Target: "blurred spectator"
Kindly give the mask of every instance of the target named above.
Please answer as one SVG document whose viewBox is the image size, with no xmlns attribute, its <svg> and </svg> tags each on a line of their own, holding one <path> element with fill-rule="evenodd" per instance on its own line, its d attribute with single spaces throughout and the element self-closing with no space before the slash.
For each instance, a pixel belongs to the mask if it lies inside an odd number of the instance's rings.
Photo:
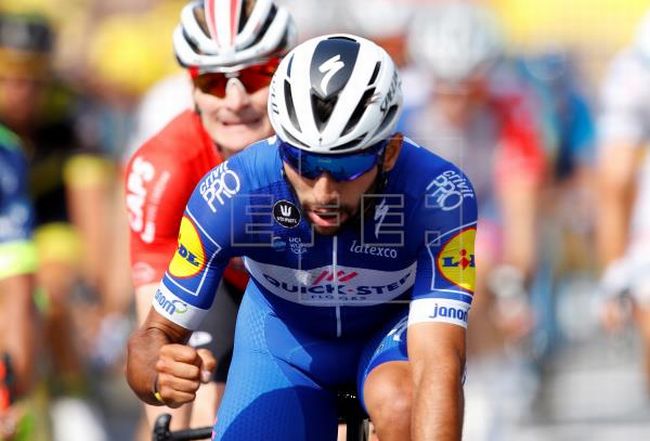
<svg viewBox="0 0 650 441">
<path fill-rule="evenodd" d="M 45 336 L 54 371 L 54 391 L 65 394 L 77 394 L 84 391 L 85 383 L 80 352 L 81 337 L 90 331 L 84 328 L 72 330 L 73 319 L 82 317 L 73 313 L 78 307 L 71 309 L 73 292 L 83 286 L 95 290 L 100 289 L 102 281 L 102 256 L 107 246 L 105 233 L 105 192 L 110 176 L 106 162 L 99 156 L 81 147 L 75 129 L 74 110 L 75 98 L 72 92 L 54 79 L 51 60 L 54 43 L 54 33 L 48 22 L 40 15 L 2 14 L 0 18 L 0 64 L 4 67 L 0 73 L 0 121 L 19 135 L 29 163 L 30 190 L 35 209 L 36 230 L 34 235 L 40 262 L 36 280 L 45 297 Z"/>
<path fill-rule="evenodd" d="M 517 381 L 516 394 L 508 393 L 500 376 L 505 369 L 515 382 L 518 374 L 512 365 L 522 360 L 504 356 L 504 350 L 511 355 L 521 350 L 522 339 L 527 338 L 534 326 L 534 317 L 529 298 L 531 284 L 536 267 L 539 202 L 546 171 L 546 163 L 542 136 L 527 91 L 521 89 L 501 63 L 505 48 L 503 38 L 495 18 L 489 10 L 469 3 L 443 3 L 419 10 L 409 33 L 409 49 L 414 61 L 429 72 L 432 89 L 426 108 L 405 122 L 415 141 L 432 147 L 435 153 L 458 164 L 470 177 L 477 195 L 479 222 L 476 245 L 477 285 L 468 335 L 469 355 L 468 379 L 470 387 L 474 377 L 488 396 L 504 397 L 499 404 L 490 408 L 488 417 L 481 422 L 480 439 L 487 439 L 497 426 L 503 431 L 503 409 L 529 392 Z M 454 203 L 454 182 L 440 182 L 439 194 L 449 196 L 449 205 Z M 520 402 L 514 416 L 526 413 L 525 405 Z M 469 410 L 475 397 L 469 387 L 467 399 Z M 470 427 L 478 421 L 468 411 L 468 423 Z"/>
<path fill-rule="evenodd" d="M 29 410 L 25 409 L 21 401 L 34 386 L 35 356 L 39 347 L 38 330 L 38 319 L 33 299 L 34 281 L 34 274 L 36 270 L 36 250 L 32 241 L 33 211 L 28 196 L 27 165 L 18 137 L 0 125 L 0 310 L 2 314 L 0 321 L 0 439 L 12 439 L 14 435 L 26 440 L 29 435 L 21 425 L 21 421 Z"/>
<path fill-rule="evenodd" d="M 630 295 L 633 316 L 636 321 L 643 343 L 647 386 L 650 393 L 650 259 L 647 254 L 650 241 L 650 161 L 647 151 L 650 140 L 650 12 L 648 11 L 638 27 L 634 41 L 617 55 L 610 65 L 602 87 L 602 113 L 599 120 L 600 144 L 598 163 L 599 192 L 598 223 L 598 244 L 604 270 L 602 286 L 606 301 L 602 315 L 604 325 L 610 330 L 620 329 L 626 317 L 626 293 Z"/>
</svg>

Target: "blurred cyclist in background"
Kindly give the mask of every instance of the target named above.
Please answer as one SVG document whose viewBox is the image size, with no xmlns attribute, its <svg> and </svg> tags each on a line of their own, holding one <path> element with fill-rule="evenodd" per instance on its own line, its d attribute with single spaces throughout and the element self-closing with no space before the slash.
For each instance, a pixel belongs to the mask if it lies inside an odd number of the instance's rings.
<svg viewBox="0 0 650 441">
<path fill-rule="evenodd" d="M 28 174 L 27 165 L 19 138 L 0 124 L 0 310 L 2 314 L 0 321 L 0 439 L 13 439 L 14 434 L 23 440 L 27 435 L 19 425 L 24 415 L 19 405 L 14 404 L 28 393 L 34 384 L 35 358 L 36 351 L 39 346 L 38 331 L 38 317 L 33 299 L 34 283 L 34 274 L 36 270 L 36 250 L 32 241 L 33 211 L 28 195 Z"/>
<path fill-rule="evenodd" d="M 38 298 L 44 312 L 45 347 L 49 353 L 54 375 L 50 375 L 52 393 L 62 399 L 56 403 L 62 403 L 88 391 L 80 345 L 83 336 L 89 330 L 75 326 L 74 318 L 80 318 L 80 298 L 90 299 L 101 287 L 103 267 L 102 257 L 106 249 L 105 220 L 105 193 L 110 176 L 106 162 L 91 149 L 81 145 L 77 132 L 75 116 L 76 97 L 54 77 L 52 61 L 55 40 L 53 28 L 42 16 L 29 14 L 1 14 L 0 19 L 0 120 L 20 137 L 28 161 L 30 193 L 35 207 L 35 242 L 39 257 L 37 281 L 41 294 Z M 75 405 L 85 406 L 85 402 L 74 398 Z M 77 421 L 79 428 L 83 426 L 80 417 Z M 86 439 L 93 438 L 86 432 Z"/>
<path fill-rule="evenodd" d="M 144 321 L 159 281 L 169 264 L 169 257 L 177 247 L 182 215 L 190 194 L 203 175 L 222 161 L 254 142 L 270 135 L 272 131 L 266 112 L 269 83 L 281 57 L 290 46 L 295 36 L 295 30 L 289 13 L 269 0 L 202 0 L 189 2 L 181 12 L 181 21 L 173 36 L 175 53 L 180 64 L 187 68 L 193 84 L 192 91 L 195 109 L 184 111 L 134 153 L 126 170 L 126 202 L 131 231 L 131 258 L 133 281 L 136 288 L 136 303 L 139 321 Z M 219 364 L 214 381 L 199 390 L 195 405 L 189 404 L 178 411 L 172 420 L 173 428 L 204 426 L 213 424 L 232 354 L 232 338 L 237 311 L 248 277 L 240 261 L 235 261 L 226 270 L 218 299 L 213 309 L 215 315 L 205 320 L 205 328 L 194 334 L 190 344 L 209 348 L 217 357 Z M 151 424 L 162 409 L 147 405 L 147 414 Z M 223 195 L 217 192 L 211 196 L 214 203 Z"/>
<path fill-rule="evenodd" d="M 497 22 L 489 11 L 476 5 L 452 3 L 437 5 L 419 12 L 411 29 L 409 44 L 411 55 L 431 76 L 433 90 L 427 109 L 406 122 L 414 133 L 414 139 L 422 142 L 444 157 L 460 165 L 470 176 L 478 195 L 481 230 L 477 238 L 477 251 L 481 264 L 478 271 L 477 290 L 490 292 L 498 301 L 506 300 L 509 310 L 503 310 L 496 322 L 510 333 L 523 334 L 530 325 L 525 315 L 514 314 L 515 300 L 524 300 L 518 305 L 525 307 L 525 295 L 535 264 L 535 234 L 538 197 L 545 171 L 545 159 L 539 133 L 526 96 L 518 90 L 511 90 L 499 83 L 495 67 L 505 49 Z M 473 314 L 486 313 L 481 309 L 491 296 L 483 295 L 473 309 Z M 474 326 L 485 324 L 488 320 L 476 320 Z M 485 332 L 474 332 L 474 336 L 486 337 Z"/>
<path fill-rule="evenodd" d="M 468 332 L 469 370 L 471 380 L 468 385 L 467 400 L 468 412 L 467 439 L 485 439 L 496 430 L 505 431 L 504 417 L 510 420 L 527 411 L 521 400 L 530 400 L 533 391 L 521 388 L 520 374 L 526 376 L 528 359 L 520 354 L 523 342 L 527 341 L 534 326 L 534 314 L 530 301 L 530 290 L 536 264 L 539 203 L 546 167 L 541 135 L 527 95 L 503 66 L 504 43 L 499 25 L 491 12 L 483 7 L 467 3 L 442 3 L 418 10 L 409 35 L 410 56 L 430 75 L 431 96 L 425 108 L 404 122 L 413 139 L 461 167 L 471 179 L 477 194 L 479 231 L 476 238 L 477 280 L 477 296 L 471 312 L 474 318 Z M 454 182 L 442 180 L 438 184 L 441 190 L 454 195 Z M 492 401 L 495 394 L 503 398 L 496 406 Z M 507 372 L 510 386 L 506 385 L 501 374 Z M 453 206 L 455 199 L 449 197 L 449 204 Z M 508 387 L 517 392 L 510 393 Z"/>
<path fill-rule="evenodd" d="M 411 21 L 419 8 L 412 0 L 349 0 L 338 7 L 343 22 L 350 31 L 370 39 L 386 50 L 393 59 L 400 70 L 404 95 L 403 111 L 401 119 L 398 125 L 398 130 L 402 130 L 404 121 L 414 117 L 414 113 L 421 111 L 426 104 L 431 88 L 426 77 L 409 56 L 407 48 L 407 36 Z"/>
<path fill-rule="evenodd" d="M 650 243 L 650 157 L 647 153 L 650 146 L 650 10 L 638 26 L 635 40 L 616 57 L 609 67 L 601 90 L 602 112 L 599 121 L 600 138 L 598 165 L 599 193 L 598 221 L 597 225 L 599 253 L 604 269 L 602 281 L 602 290 L 605 296 L 605 303 L 602 313 L 603 324 L 610 330 L 620 329 L 625 319 L 625 299 L 631 299 L 632 312 L 638 326 L 643 343 L 647 387 L 650 392 L 650 259 L 648 251 Z"/>
</svg>

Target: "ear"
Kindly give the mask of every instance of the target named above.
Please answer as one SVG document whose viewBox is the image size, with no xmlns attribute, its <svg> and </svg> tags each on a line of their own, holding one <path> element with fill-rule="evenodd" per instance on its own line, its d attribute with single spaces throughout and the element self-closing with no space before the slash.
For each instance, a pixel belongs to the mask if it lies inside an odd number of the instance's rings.
<svg viewBox="0 0 650 441">
<path fill-rule="evenodd" d="M 391 137 L 388 143 L 384 157 L 383 169 L 385 173 L 389 171 L 394 167 L 402 147 L 403 143 L 403 133 L 397 133 L 392 137 Z"/>
</svg>

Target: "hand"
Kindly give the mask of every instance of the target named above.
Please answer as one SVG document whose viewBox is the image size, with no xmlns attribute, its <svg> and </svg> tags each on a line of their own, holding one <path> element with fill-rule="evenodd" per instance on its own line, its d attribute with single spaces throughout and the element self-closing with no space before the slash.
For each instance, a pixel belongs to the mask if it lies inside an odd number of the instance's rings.
<svg viewBox="0 0 650 441">
<path fill-rule="evenodd" d="M 158 360 L 155 367 L 157 372 L 157 389 L 164 403 L 169 407 L 176 408 L 195 399 L 195 395 L 201 383 L 207 383 L 211 380 L 213 371 L 216 367 L 216 360 L 210 351 L 206 349 L 198 349 L 179 344 L 169 344 L 161 347 Z"/>
</svg>

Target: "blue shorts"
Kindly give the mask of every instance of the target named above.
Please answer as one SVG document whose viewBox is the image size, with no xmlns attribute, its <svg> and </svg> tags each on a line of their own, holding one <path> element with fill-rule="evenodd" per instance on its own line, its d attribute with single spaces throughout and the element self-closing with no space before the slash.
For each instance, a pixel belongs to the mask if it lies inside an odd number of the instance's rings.
<svg viewBox="0 0 650 441">
<path fill-rule="evenodd" d="M 250 284 L 239 311 L 235 335 L 235 348 L 222 403 L 219 410 L 213 439 L 221 441 L 263 439 L 269 441 L 316 441 L 337 439 L 336 390 L 341 387 L 355 384 L 359 398 L 363 399 L 363 384 L 369 372 L 378 365 L 388 361 L 407 360 L 406 343 L 407 305 L 383 327 L 363 338 L 324 339 L 289 327 L 276 316 L 254 284 Z"/>
</svg>

